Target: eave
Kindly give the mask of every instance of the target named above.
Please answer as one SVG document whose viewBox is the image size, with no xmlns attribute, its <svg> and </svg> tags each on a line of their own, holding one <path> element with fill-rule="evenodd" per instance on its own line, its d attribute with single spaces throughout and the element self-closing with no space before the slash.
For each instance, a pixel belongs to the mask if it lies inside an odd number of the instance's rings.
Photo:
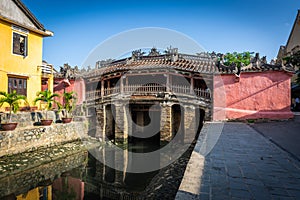
<svg viewBox="0 0 300 200">
<path fill-rule="evenodd" d="M 0 16 L 0 20 L 2 20 L 11 24 L 16 25 L 31 31 L 41 35 L 45 37 L 49 37 L 54 35 L 55 34 L 51 31 L 47 30 L 42 30 L 44 31 L 37 29 L 33 28 L 28 26 L 26 26 L 20 23 L 13 20 L 7 18 L 1 15 Z"/>
</svg>

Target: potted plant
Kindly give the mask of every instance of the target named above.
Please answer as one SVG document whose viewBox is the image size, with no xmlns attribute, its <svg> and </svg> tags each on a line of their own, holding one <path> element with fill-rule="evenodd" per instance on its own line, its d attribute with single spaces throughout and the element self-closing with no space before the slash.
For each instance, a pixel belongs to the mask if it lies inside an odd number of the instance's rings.
<svg viewBox="0 0 300 200">
<path fill-rule="evenodd" d="M 72 120 L 72 112 L 74 109 L 76 105 L 76 101 L 77 99 L 76 94 L 72 91 L 70 92 L 64 92 L 63 95 L 63 101 L 64 117 L 62 118 L 62 122 L 65 123 L 70 123 Z"/>
<path fill-rule="evenodd" d="M 18 123 L 13 123 L 12 120 L 12 112 L 16 113 L 19 109 L 21 101 L 25 101 L 27 104 L 26 97 L 26 96 L 17 94 L 16 90 L 15 89 L 12 93 L 8 93 L 1 91 L 0 90 L 0 95 L 4 97 L 0 97 L 0 106 L 1 108 L 3 104 L 6 103 L 9 105 L 9 121 L 6 123 L 1 123 L 1 126 L 2 130 L 6 131 L 13 130 L 15 129 Z"/>
<path fill-rule="evenodd" d="M 35 104 L 39 101 L 45 103 L 44 111 L 45 110 L 46 111 L 45 118 L 41 119 L 41 124 L 47 126 L 51 125 L 53 121 L 52 119 L 48 119 L 48 113 L 47 111 L 51 110 L 53 106 L 53 103 L 57 103 L 58 105 L 58 102 L 53 98 L 58 97 L 59 97 L 59 95 L 55 93 L 52 94 L 51 91 L 47 90 L 43 91 L 39 91 L 37 94 L 37 97 L 35 98 L 34 103 Z"/>
</svg>

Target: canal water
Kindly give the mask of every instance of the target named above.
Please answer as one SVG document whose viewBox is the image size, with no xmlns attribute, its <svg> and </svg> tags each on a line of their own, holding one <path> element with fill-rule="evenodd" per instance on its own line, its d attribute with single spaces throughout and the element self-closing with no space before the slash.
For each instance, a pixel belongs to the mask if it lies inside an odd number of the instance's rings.
<svg viewBox="0 0 300 200">
<path fill-rule="evenodd" d="M 80 141 L 72 143 L 64 144 L 60 146 L 44 149 L 32 152 L 26 152 L 19 155 L 4 157 L 0 158 L 0 199 L 11 200 L 11 199 L 42 200 L 58 199 L 65 200 L 73 199 L 76 200 L 85 199 L 89 200 L 98 199 L 122 199 L 126 200 L 143 199 L 174 199 L 182 178 L 192 147 L 182 156 L 172 164 L 162 169 L 156 171 L 144 173 L 126 173 L 116 170 L 104 165 L 96 159 L 86 150 L 86 146 Z M 137 143 L 131 151 L 142 151 L 138 149 L 146 149 L 147 152 L 152 148 L 144 144 Z M 95 151 L 100 147 L 94 147 Z"/>
</svg>

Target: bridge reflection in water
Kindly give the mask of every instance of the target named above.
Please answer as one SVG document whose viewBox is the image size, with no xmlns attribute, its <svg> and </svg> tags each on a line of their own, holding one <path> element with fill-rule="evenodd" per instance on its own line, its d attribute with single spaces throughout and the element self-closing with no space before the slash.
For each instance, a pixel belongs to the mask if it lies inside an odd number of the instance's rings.
<svg viewBox="0 0 300 200">
<path fill-rule="evenodd" d="M 144 192 L 151 182 L 153 178 L 159 171 L 144 173 L 127 173 L 115 170 L 101 163 L 85 150 L 72 154 L 68 153 L 59 159 L 54 158 L 53 161 L 46 163 L 40 165 L 36 163 L 32 163 L 27 166 L 27 170 L 21 171 L 17 169 L 6 174 L 1 174 L 0 179 L 0 199 L 8 200 L 13 199 L 24 199 L 28 200 L 43 199 L 47 200 L 56 199 L 86 199 L 90 200 L 95 199 L 143 199 L 148 194 Z M 150 146 L 137 142 L 135 146 L 130 149 L 137 152 L 148 151 L 156 147 Z M 113 157 L 114 153 L 109 150 L 104 150 L 107 156 Z M 99 151 L 98 147 L 93 151 Z"/>
</svg>

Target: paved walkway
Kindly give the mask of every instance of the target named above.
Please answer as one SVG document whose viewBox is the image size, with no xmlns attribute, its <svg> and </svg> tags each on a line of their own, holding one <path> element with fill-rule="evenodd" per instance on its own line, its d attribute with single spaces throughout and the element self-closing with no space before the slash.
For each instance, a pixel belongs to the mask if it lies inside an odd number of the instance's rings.
<svg viewBox="0 0 300 200">
<path fill-rule="evenodd" d="M 280 148 L 246 124 L 242 123 L 225 123 L 222 130 L 222 123 L 208 123 L 203 126 L 201 138 L 199 137 L 197 145 L 192 154 L 176 197 L 176 199 L 273 199 L 300 199 L 300 162 L 292 157 Z M 213 148 L 206 156 L 206 151 L 216 142 Z M 221 132 L 219 136 L 218 132 Z"/>
<path fill-rule="evenodd" d="M 295 116 L 294 120 L 275 122 L 261 123 L 257 123 L 251 124 L 251 128 L 252 127 L 271 141 L 275 143 L 284 150 L 288 152 L 294 157 L 300 161 L 300 115 Z"/>
</svg>

